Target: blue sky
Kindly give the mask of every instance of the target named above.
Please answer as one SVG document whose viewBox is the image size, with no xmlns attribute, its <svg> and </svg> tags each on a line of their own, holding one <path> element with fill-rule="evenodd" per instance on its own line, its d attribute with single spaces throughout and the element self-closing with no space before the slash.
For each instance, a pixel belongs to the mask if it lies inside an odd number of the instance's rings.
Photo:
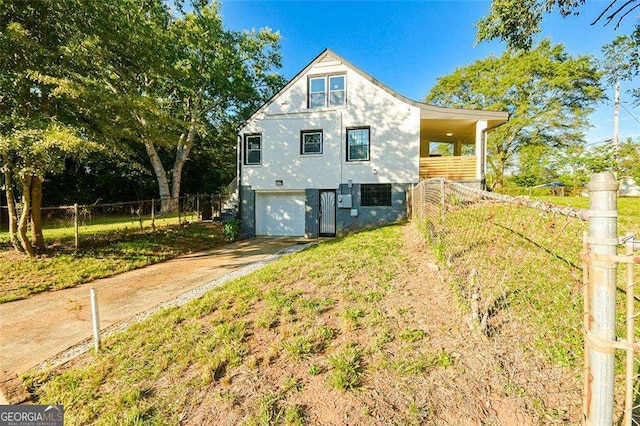
<svg viewBox="0 0 640 426">
<path fill-rule="evenodd" d="M 445 1 L 418 0 L 412 1 L 366 1 L 222 0 L 221 12 L 226 26 L 231 29 L 245 29 L 269 27 L 280 32 L 282 36 L 283 74 L 288 79 L 293 77 L 325 48 L 329 48 L 393 89 L 412 99 L 422 100 L 438 78 L 474 61 L 492 54 L 501 55 L 505 45 L 498 41 L 475 45 L 475 23 L 489 11 L 489 0 Z M 563 43 L 571 54 L 591 54 L 600 58 L 602 45 L 611 41 L 618 35 L 629 33 L 638 16 L 629 16 L 617 32 L 612 26 L 589 25 L 609 2 L 595 0 L 580 8 L 580 15 L 563 18 L 557 14 L 545 16 L 541 37 L 550 37 L 554 43 Z M 602 103 L 590 118 L 593 127 L 587 134 L 587 142 L 597 142 L 611 137 L 613 132 L 613 90 L 608 90 L 610 100 Z M 640 108 L 633 108 L 623 85 L 622 99 L 629 112 L 621 107 L 620 120 L 620 139 L 640 136 L 640 124 L 633 116 L 640 119 Z"/>
</svg>

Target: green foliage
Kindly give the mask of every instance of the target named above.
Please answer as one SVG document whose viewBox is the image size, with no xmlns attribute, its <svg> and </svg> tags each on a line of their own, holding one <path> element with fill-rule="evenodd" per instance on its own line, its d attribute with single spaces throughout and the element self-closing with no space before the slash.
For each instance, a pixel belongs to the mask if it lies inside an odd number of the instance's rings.
<svg viewBox="0 0 640 426">
<path fill-rule="evenodd" d="M 556 169 L 552 167 L 551 161 L 555 150 L 547 146 L 535 145 L 523 147 L 520 151 L 517 159 L 518 163 L 518 167 L 516 172 L 513 177 L 513 182 L 516 186 L 523 187 L 529 187 L 542 184 L 558 180 L 558 173 Z M 572 147 L 566 148 L 571 149 Z"/>
<path fill-rule="evenodd" d="M 640 53 L 637 48 L 640 44 L 640 28 L 638 28 L 630 35 L 620 35 L 610 43 L 605 45 L 602 49 L 605 57 L 603 65 L 608 81 L 611 83 L 622 80 L 629 80 L 640 74 Z"/>
<path fill-rule="evenodd" d="M 329 383 L 336 388 L 342 390 L 351 390 L 360 387 L 363 374 L 362 357 L 363 357 L 362 350 L 354 343 L 350 343 L 344 350 L 328 358 L 328 360 L 333 369 L 329 378 Z"/>
<path fill-rule="evenodd" d="M 494 186 L 502 186 L 506 169 L 515 164 L 518 155 L 526 146 L 543 146 L 555 148 L 563 148 L 579 144 L 582 140 L 588 124 L 586 117 L 593 109 L 594 103 L 602 97 L 599 72 L 592 56 L 571 57 L 562 45 L 552 45 L 549 40 L 542 40 L 533 50 L 514 53 L 506 52 L 499 57 L 492 56 L 457 69 L 451 74 L 440 78 L 427 97 L 426 101 L 449 107 L 506 111 L 511 115 L 508 122 L 491 132 L 487 142 L 489 170 L 495 177 Z"/>
<path fill-rule="evenodd" d="M 224 223 L 223 228 L 223 234 L 226 240 L 232 242 L 238 238 L 240 230 L 240 221 L 236 218 L 232 218 Z"/>
<path fill-rule="evenodd" d="M 529 50 L 533 44 L 533 37 L 540 32 L 540 26 L 544 14 L 554 12 L 556 8 L 563 17 L 579 14 L 579 8 L 587 0 L 493 0 L 489 14 L 481 19 L 477 25 L 477 42 L 499 39 L 506 42 L 508 48 L 513 51 L 522 49 Z M 605 8 L 599 17 L 594 17 L 593 23 L 602 20 L 606 25 L 614 21 L 621 22 L 637 5 L 632 4 L 637 0 L 630 0 L 619 6 Z M 605 2 L 603 8 L 608 3 L 612 4 L 616 2 Z M 636 30 L 640 27 L 636 26 Z"/>
<path fill-rule="evenodd" d="M 71 0 L 26 0 L 18 2 L 2 2 L 0 9 L 0 94 L 0 153 L 3 161 L 2 168 L 13 175 L 5 177 L 5 186 L 11 186 L 23 177 L 53 178 L 67 169 L 70 160 L 90 174 L 99 172 L 88 158 L 109 155 L 108 161 L 121 165 L 115 168 L 130 182 L 146 174 L 150 158 L 163 197 L 176 197 L 180 193 L 182 168 L 195 150 L 202 148 L 196 157 L 211 159 L 219 172 L 215 182 L 228 184 L 234 167 L 234 127 L 284 84 L 283 77 L 273 71 L 280 67 L 279 34 L 268 29 L 239 32 L 224 29 L 218 3 L 195 0 L 177 3 L 173 9 L 164 0 L 114 0 L 106 2 Z M 29 180 L 21 183 L 22 194 L 28 193 Z M 175 166 L 165 171 L 162 163 L 168 160 Z"/>
<path fill-rule="evenodd" d="M 402 331 L 401 331 L 399 335 L 400 338 L 407 341 L 414 342 L 423 339 L 426 335 L 426 334 L 423 330 L 415 329 L 406 329 Z"/>
</svg>

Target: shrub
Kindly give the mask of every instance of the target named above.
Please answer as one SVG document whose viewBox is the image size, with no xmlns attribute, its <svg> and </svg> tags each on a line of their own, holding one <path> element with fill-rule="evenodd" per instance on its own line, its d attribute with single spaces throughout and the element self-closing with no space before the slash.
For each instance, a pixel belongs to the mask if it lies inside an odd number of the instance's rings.
<svg viewBox="0 0 640 426">
<path fill-rule="evenodd" d="M 238 237 L 240 229 L 240 221 L 236 218 L 232 218 L 225 223 L 223 227 L 223 234 L 226 240 L 231 242 L 235 241 Z"/>
</svg>

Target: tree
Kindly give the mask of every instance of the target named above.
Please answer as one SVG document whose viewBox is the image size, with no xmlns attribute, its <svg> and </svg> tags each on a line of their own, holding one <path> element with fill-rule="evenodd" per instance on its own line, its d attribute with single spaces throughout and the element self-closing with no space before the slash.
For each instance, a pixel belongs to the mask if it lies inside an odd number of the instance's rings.
<svg viewBox="0 0 640 426">
<path fill-rule="evenodd" d="M 640 26 L 630 35 L 623 35 L 619 36 L 612 42 L 603 46 L 602 50 L 604 55 L 603 67 L 604 73 L 608 83 L 614 83 L 622 81 L 631 81 L 640 74 Z M 629 91 L 636 100 L 636 103 L 640 103 L 640 88 L 632 88 Z"/>
<path fill-rule="evenodd" d="M 135 64 L 144 63 L 158 50 L 148 29 L 166 22 L 169 13 L 160 0 L 110 0 L 102 2 L 87 2 L 80 0 L 26 0 L 8 1 L 0 0 L 0 44 L 3 48 L 0 58 L 0 148 L 4 181 L 10 212 L 10 231 L 14 245 L 32 255 L 44 249 L 40 212 L 43 196 L 43 180 L 45 176 L 63 172 L 66 158 L 78 158 L 103 145 L 114 151 L 123 140 L 137 137 L 138 129 L 132 133 L 129 110 L 144 110 L 147 118 L 163 125 L 163 121 L 155 119 L 154 115 L 159 109 L 154 99 L 139 93 L 129 92 L 100 96 L 105 92 L 96 89 L 107 85 L 118 76 L 112 70 L 138 69 Z M 136 37 L 148 41 L 146 52 L 139 49 L 130 54 L 131 46 L 139 46 Z M 18 220 L 15 205 L 16 194 L 22 197 L 22 211 Z M 26 236 L 29 219 L 32 233 L 31 241 Z"/>
<path fill-rule="evenodd" d="M 547 145 L 532 145 L 523 147 L 520 151 L 517 157 L 517 170 L 513 177 L 514 183 L 520 187 L 530 187 L 554 181 L 558 179 L 558 171 L 552 166 L 552 160 L 555 150 Z"/>
<path fill-rule="evenodd" d="M 284 84 L 282 77 L 271 71 L 280 66 L 279 42 L 280 36 L 268 29 L 241 32 L 225 31 L 216 3 L 192 2 L 193 10 L 172 23 L 170 35 L 174 51 L 173 73 L 164 81 L 169 115 L 179 117 L 181 124 L 177 137 L 163 147 L 174 149 L 174 161 L 169 171 L 163 165 L 157 149 L 158 144 L 149 139 L 145 140 L 145 146 L 158 182 L 160 197 L 164 200 L 163 211 L 172 208 L 180 194 L 183 168 L 194 149 L 208 138 L 212 131 L 217 133 L 230 122 L 238 123 L 245 118 L 247 112 L 266 100 Z"/>
<path fill-rule="evenodd" d="M 65 158 L 85 154 L 96 147 L 90 142 L 78 136 L 75 129 L 66 127 L 50 119 L 37 124 L 32 121 L 27 123 L 21 128 L 14 127 L 10 136 L 0 137 L 0 150 L 3 160 L 3 166 L 10 221 L 10 238 L 17 250 L 16 239 L 24 251 L 31 256 L 35 256 L 38 251 L 44 250 L 44 239 L 42 231 L 41 211 L 42 199 L 42 183 L 46 172 L 60 172 L 64 167 Z M 18 220 L 13 189 L 14 177 L 18 180 L 21 194 L 21 212 Z M 27 237 L 28 223 L 31 222 L 32 238 Z"/>
<path fill-rule="evenodd" d="M 587 0 L 493 0 L 489 14 L 481 19 L 477 25 L 477 42 L 500 39 L 506 42 L 508 48 L 513 51 L 522 49 L 527 50 L 533 46 L 533 36 L 539 32 L 544 13 L 552 13 L 556 8 L 563 17 L 579 14 L 579 9 Z M 631 12 L 640 6 L 639 0 L 629 0 L 616 5 L 617 0 L 612 0 L 591 25 L 604 21 L 605 25 L 616 22 L 616 29 L 622 20 L 628 16 Z M 636 30 L 640 29 L 640 24 L 636 24 Z"/>
<path fill-rule="evenodd" d="M 177 2 L 177 8 L 172 15 L 159 0 L 146 0 L 146 8 L 135 8 L 135 3 L 126 7 L 135 9 L 124 14 L 122 5 L 111 14 L 120 17 L 114 24 L 119 31 L 98 34 L 90 48 L 100 52 L 102 74 L 96 85 L 91 86 L 85 97 L 90 118 L 97 132 L 144 146 L 157 182 L 163 213 L 175 208 L 180 193 L 183 168 L 195 149 L 209 142 L 210 134 L 232 122 L 237 123 L 245 118 L 247 110 L 254 108 L 282 86 L 282 77 L 271 70 L 280 66 L 279 35 L 268 29 L 249 32 L 236 32 L 224 30 L 217 4 L 202 0 L 192 0 L 188 12 L 183 8 L 182 2 Z M 166 159 L 171 159 L 170 167 L 165 166 Z M 98 105 L 97 110 L 89 105 Z"/>
<path fill-rule="evenodd" d="M 425 100 L 442 106 L 500 111 L 507 111 L 510 115 L 509 121 L 492 132 L 488 140 L 489 167 L 495 178 L 490 187 L 499 187 L 503 185 L 505 172 L 514 162 L 517 155 L 523 147 L 536 145 L 555 147 L 569 146 L 581 142 L 588 123 L 585 118 L 593 109 L 593 104 L 602 97 L 599 72 L 594 59 L 589 56 L 571 57 L 561 45 L 552 46 L 550 41 L 545 39 L 536 48 L 529 51 L 506 52 L 499 57 L 491 57 L 479 60 L 470 65 L 456 69 L 452 74 L 439 78 Z"/>
<path fill-rule="evenodd" d="M 592 150 L 585 157 L 585 163 L 587 168 L 590 173 L 594 173 L 612 169 L 617 166 L 618 176 L 633 176 L 636 180 L 640 180 L 640 140 L 635 140 L 629 138 L 618 146 L 617 164 L 615 164 L 614 149 L 613 145 L 607 144 L 599 145 Z"/>
<path fill-rule="evenodd" d="M 0 44 L 3 48 L 0 60 L 0 149 L 5 190 L 9 207 L 9 228 L 11 240 L 16 249 L 22 249 L 32 256 L 44 248 L 40 210 L 42 202 L 42 181 L 45 173 L 58 171 L 60 155 L 75 155 L 92 145 L 81 140 L 80 129 L 69 125 L 67 111 L 68 101 L 76 95 L 68 70 L 73 66 L 65 52 L 69 42 L 86 37 L 77 24 L 84 18 L 78 13 L 83 2 L 72 0 L 60 2 L 46 0 L 34 1 L 0 1 Z M 22 202 L 22 210 L 18 220 L 15 200 L 14 186 L 17 182 Z M 30 221 L 32 238 L 26 237 Z"/>
</svg>

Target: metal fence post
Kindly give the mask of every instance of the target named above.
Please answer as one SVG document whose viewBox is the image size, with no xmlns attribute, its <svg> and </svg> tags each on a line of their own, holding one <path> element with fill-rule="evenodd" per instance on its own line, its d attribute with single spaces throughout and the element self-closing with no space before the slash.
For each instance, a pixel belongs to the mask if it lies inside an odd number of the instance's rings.
<svg viewBox="0 0 640 426">
<path fill-rule="evenodd" d="M 443 177 L 440 181 L 440 204 L 441 222 L 441 226 L 442 228 L 441 231 L 443 235 L 445 231 L 445 219 L 446 221 L 445 214 L 446 207 L 445 200 L 445 182 Z"/>
<path fill-rule="evenodd" d="M 181 223 L 181 215 L 180 200 L 180 196 L 176 197 L 177 203 L 177 207 L 178 221 L 178 225 L 182 224 Z"/>
<path fill-rule="evenodd" d="M 216 217 L 216 205 L 215 194 L 213 193 L 211 193 L 211 220 L 213 223 L 213 218 Z"/>
<path fill-rule="evenodd" d="M 633 425 L 633 419 L 634 399 L 635 395 L 634 388 L 636 383 L 635 378 L 636 375 L 635 370 L 634 351 L 633 347 L 635 343 L 635 297 L 634 278 L 633 263 L 627 263 L 625 272 L 626 292 L 626 318 L 627 324 L 626 337 L 626 341 L 629 346 L 626 355 L 626 375 L 625 406 L 624 425 Z M 633 240 L 629 240 L 625 245 L 626 250 L 625 254 L 631 257 L 634 253 L 634 244 Z"/>
<path fill-rule="evenodd" d="M 78 204 L 74 202 L 74 240 L 75 250 L 77 251 L 79 247 L 79 211 Z"/>
<path fill-rule="evenodd" d="M 151 202 L 151 225 L 153 230 L 155 230 L 155 199 L 152 199 Z"/>
<path fill-rule="evenodd" d="M 589 289 L 590 299 L 587 330 L 596 341 L 588 341 L 587 392 L 586 396 L 585 419 L 586 423 L 592 425 L 613 425 L 614 385 L 614 348 L 605 344 L 615 339 L 616 318 L 615 314 L 616 278 L 617 262 L 592 262 L 589 266 Z M 589 235 L 588 239 L 590 251 L 596 254 L 613 255 L 617 254 L 617 194 L 618 184 L 612 172 L 594 173 L 587 187 L 589 191 Z"/>
<path fill-rule="evenodd" d="M 92 315 L 92 319 L 94 339 L 94 348 L 97 354 L 99 350 L 101 341 L 100 334 L 99 315 L 97 297 L 97 293 L 95 288 L 90 288 L 90 296 Z"/>
</svg>

